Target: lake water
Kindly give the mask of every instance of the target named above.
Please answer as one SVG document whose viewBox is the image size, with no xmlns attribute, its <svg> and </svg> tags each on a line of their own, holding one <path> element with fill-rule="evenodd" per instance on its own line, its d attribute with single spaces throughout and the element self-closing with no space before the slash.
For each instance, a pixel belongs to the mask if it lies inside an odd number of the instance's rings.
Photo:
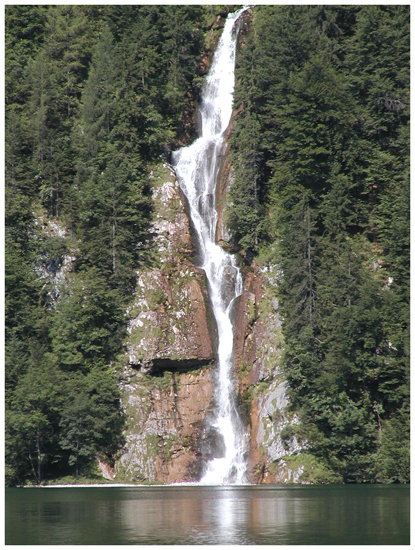
<svg viewBox="0 0 415 550">
<path fill-rule="evenodd" d="M 6 544 L 24 545 L 47 544 L 122 545 L 126 544 L 185 545 L 192 544 L 315 545 L 326 544 L 349 545 L 398 545 L 409 544 L 409 486 L 262 486 L 216 487 L 180 486 L 152 487 L 19 488 L 5 490 L 6 516 Z"/>
</svg>

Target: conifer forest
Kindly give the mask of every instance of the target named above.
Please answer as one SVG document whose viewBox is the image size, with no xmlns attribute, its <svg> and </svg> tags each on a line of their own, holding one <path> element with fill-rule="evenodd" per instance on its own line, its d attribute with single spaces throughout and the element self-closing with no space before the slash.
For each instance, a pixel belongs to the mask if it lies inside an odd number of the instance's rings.
<svg viewBox="0 0 415 550">
<path fill-rule="evenodd" d="M 227 246 L 238 259 L 242 272 L 251 265 L 275 267 L 278 277 L 269 290 L 278 302 L 282 322 L 281 369 L 288 386 L 289 410 L 299 420 L 283 428 L 281 440 L 296 438 L 331 480 L 349 483 L 409 483 L 410 219 L 410 10 L 408 5 L 254 5 L 244 15 L 237 45 L 233 113 L 228 142 L 232 174 L 225 200 L 224 220 L 229 236 Z M 38 484 L 69 476 L 94 477 L 98 458 L 113 466 L 125 443 L 125 417 L 119 380 L 125 349 L 129 305 L 141 271 L 158 262 L 153 248 L 151 223 L 155 215 L 149 176 L 180 147 L 190 144 L 198 134 L 197 111 L 206 72 L 220 32 L 218 22 L 239 6 L 197 5 L 10 5 L 5 7 L 5 419 L 6 485 Z M 241 410 L 250 392 L 239 395 Z"/>
</svg>

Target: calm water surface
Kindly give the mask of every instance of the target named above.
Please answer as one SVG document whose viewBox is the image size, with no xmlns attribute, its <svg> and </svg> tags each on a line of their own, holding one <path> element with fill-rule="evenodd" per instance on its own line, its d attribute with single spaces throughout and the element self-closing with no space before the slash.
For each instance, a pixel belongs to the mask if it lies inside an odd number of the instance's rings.
<svg viewBox="0 0 415 550">
<path fill-rule="evenodd" d="M 169 486 L 165 487 L 115 487 L 6 489 L 6 544 L 80 544 L 89 545 L 158 544 L 196 544 L 313 545 L 326 544 L 359 545 L 396 545 L 409 544 L 409 486 L 361 486 L 287 487 L 265 486 L 223 487 Z"/>
</svg>

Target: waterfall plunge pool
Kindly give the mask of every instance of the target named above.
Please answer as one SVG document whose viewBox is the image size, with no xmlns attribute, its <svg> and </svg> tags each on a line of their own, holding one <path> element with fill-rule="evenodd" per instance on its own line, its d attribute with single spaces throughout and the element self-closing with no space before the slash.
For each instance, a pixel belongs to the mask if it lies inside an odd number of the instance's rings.
<svg viewBox="0 0 415 550">
<path fill-rule="evenodd" d="M 409 545 L 410 516 L 410 486 L 384 485 L 332 485 L 328 486 L 187 486 L 119 487 L 9 488 L 5 490 L 5 544 L 24 545 L 102 545 L 122 545 L 126 544 L 149 545 L 218 545 L 222 544 L 243 545 L 369 545 Z"/>
</svg>

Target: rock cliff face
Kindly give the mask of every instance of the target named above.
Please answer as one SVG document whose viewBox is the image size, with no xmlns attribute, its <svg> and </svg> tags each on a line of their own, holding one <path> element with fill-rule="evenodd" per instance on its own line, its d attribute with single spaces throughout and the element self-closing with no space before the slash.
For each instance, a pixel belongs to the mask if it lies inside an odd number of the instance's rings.
<svg viewBox="0 0 415 550">
<path fill-rule="evenodd" d="M 166 166 L 162 175 L 152 175 L 154 209 L 156 217 L 152 224 L 153 230 L 153 244 L 155 248 L 157 265 L 150 269 L 139 273 L 136 296 L 128 311 L 130 318 L 127 346 L 130 366 L 140 367 L 142 371 L 157 374 L 166 370 L 182 372 L 209 364 L 213 358 L 213 348 L 208 325 L 208 299 L 204 272 L 196 267 L 188 258 L 193 252 L 191 243 L 190 226 L 181 197 L 178 184 L 173 173 Z M 167 171 L 170 179 L 166 179 Z"/>
<path fill-rule="evenodd" d="M 289 411 L 287 393 L 287 383 L 281 370 L 281 357 L 283 349 L 283 340 L 278 303 L 275 290 L 278 273 L 275 266 L 260 267 L 254 262 L 244 267 L 244 290 L 238 301 L 235 314 L 234 367 L 237 381 L 237 389 L 241 411 L 250 434 L 248 476 L 251 483 L 282 483 L 304 481 L 302 474 L 304 469 L 300 459 L 295 467 L 289 468 L 290 458 L 296 456 L 305 450 L 305 444 L 300 444 L 292 433 L 292 426 L 299 421 Z M 217 188 L 218 220 L 216 240 L 227 250 L 231 249 L 231 236 L 226 227 L 225 219 L 227 193 L 232 183 L 232 167 L 229 148 L 225 148 Z M 234 113 L 227 134 L 231 134 L 236 113 Z"/>
<path fill-rule="evenodd" d="M 154 268 L 139 273 L 136 295 L 128 311 L 130 320 L 123 374 L 120 383 L 127 422 L 125 449 L 114 469 L 117 481 L 148 481 L 170 483 L 196 480 L 200 477 L 203 455 L 213 457 L 215 452 L 209 428 L 209 420 L 213 397 L 210 366 L 214 360 L 215 326 L 209 311 L 205 275 L 190 259 L 195 252 L 192 246 L 191 229 L 182 195 L 174 175 L 167 165 L 152 172 L 152 181 L 155 216 L 153 223 Z M 288 408 L 287 387 L 281 368 L 283 341 L 278 303 L 275 290 L 278 273 L 273 266 L 261 267 L 245 258 L 243 294 L 239 297 L 235 309 L 234 367 L 240 411 L 250 434 L 248 474 L 250 483 L 283 483 L 308 482 L 314 466 L 312 462 L 305 467 L 301 457 L 307 446 L 295 438 L 292 428 L 298 421 Z M 226 196 L 232 181 L 232 168 L 228 146 L 224 150 L 216 194 L 218 215 L 217 240 L 225 249 L 232 250 L 231 237 L 226 227 Z M 232 120 L 227 132 L 229 136 L 233 126 Z"/>
<path fill-rule="evenodd" d="M 211 407 L 212 391 L 209 367 L 214 359 L 210 322 L 205 276 L 203 271 L 196 268 L 189 258 L 193 253 L 189 222 L 178 184 L 172 171 L 165 165 L 154 170 L 151 175 L 155 217 L 153 223 L 153 246 L 155 265 L 146 271 L 140 271 L 136 293 L 129 309 L 129 335 L 126 342 L 127 352 L 121 381 L 122 399 L 127 421 L 125 448 L 115 467 L 117 480 L 165 482 L 169 483 L 196 480 L 201 468 L 201 447 L 204 434 L 204 420 Z"/>
<path fill-rule="evenodd" d="M 135 295 L 128 312 L 130 318 L 123 375 L 120 383 L 127 422 L 125 448 L 115 467 L 116 481 L 144 481 L 168 483 L 194 481 L 200 478 L 203 456 L 211 452 L 209 422 L 213 396 L 210 367 L 214 360 L 215 326 L 211 320 L 204 272 L 196 267 L 190 259 L 195 252 L 192 247 L 191 228 L 178 184 L 168 166 L 156 168 L 151 175 L 155 216 L 152 226 L 155 265 L 146 271 L 140 271 Z M 248 476 L 251 483 L 281 483 L 306 481 L 304 466 L 297 456 L 305 448 L 293 435 L 292 426 L 298 421 L 289 411 L 284 377 L 281 368 L 283 341 L 278 303 L 275 297 L 275 287 L 278 273 L 274 267 L 261 268 L 253 262 L 244 268 L 244 289 L 235 307 L 234 366 L 240 410 L 250 434 Z M 225 152 L 218 189 L 219 214 L 218 239 L 226 248 L 228 237 L 222 214 L 227 190 L 233 178 L 229 157 Z"/>
<path fill-rule="evenodd" d="M 124 451 L 115 468 L 117 481 L 145 481 L 167 483 L 191 481 L 198 479 L 201 467 L 201 442 L 204 434 L 203 427 L 206 413 L 211 403 L 212 393 L 209 370 L 205 368 L 198 371 L 183 373 L 165 371 L 163 376 L 153 377 L 128 368 L 121 385 L 123 393 L 123 402 L 127 418 L 126 443 Z"/>
<path fill-rule="evenodd" d="M 39 263 L 35 267 L 38 276 L 44 283 L 44 289 L 47 293 L 47 301 L 51 307 L 55 307 L 62 290 L 67 283 L 67 278 L 73 267 L 73 263 L 76 259 L 78 252 L 76 245 L 72 240 L 68 238 L 68 232 L 66 228 L 56 220 L 48 219 L 45 211 L 38 206 L 37 212 L 33 212 L 37 236 L 40 241 L 46 238 L 54 239 L 55 243 L 60 241 L 63 247 L 63 242 L 66 252 L 61 255 L 58 253 L 53 257 L 47 255 L 39 255 Z"/>
<path fill-rule="evenodd" d="M 250 432 L 250 441 L 248 471 L 249 480 L 253 483 L 270 483 L 293 482 L 293 476 L 288 474 L 284 461 L 284 457 L 296 455 L 304 449 L 292 434 L 291 426 L 298 421 L 288 410 L 287 385 L 281 369 L 281 356 L 283 348 L 283 341 L 278 303 L 273 291 L 275 273 L 267 269 L 260 269 L 254 263 L 245 271 L 244 284 L 244 291 L 239 300 L 236 314 L 234 367 L 237 374 L 239 401 Z"/>
</svg>

